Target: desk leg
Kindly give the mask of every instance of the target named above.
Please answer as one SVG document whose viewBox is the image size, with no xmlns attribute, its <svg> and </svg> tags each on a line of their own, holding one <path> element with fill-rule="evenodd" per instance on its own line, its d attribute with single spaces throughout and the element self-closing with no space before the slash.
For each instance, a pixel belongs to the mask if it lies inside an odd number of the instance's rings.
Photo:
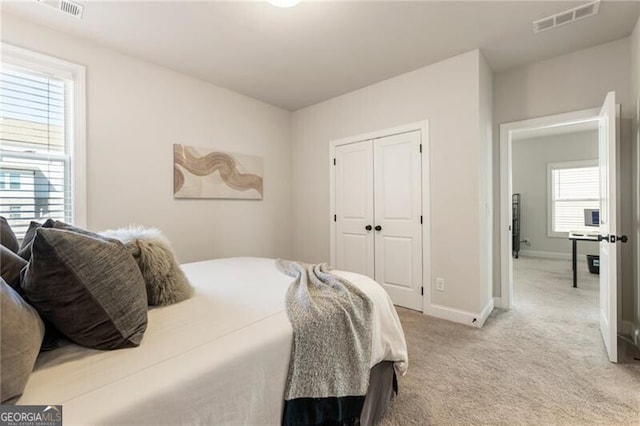
<svg viewBox="0 0 640 426">
<path fill-rule="evenodd" d="M 573 239 L 572 242 L 572 260 L 573 282 L 573 287 L 577 289 L 577 260 L 576 262 L 577 256 L 577 240 Z"/>
</svg>

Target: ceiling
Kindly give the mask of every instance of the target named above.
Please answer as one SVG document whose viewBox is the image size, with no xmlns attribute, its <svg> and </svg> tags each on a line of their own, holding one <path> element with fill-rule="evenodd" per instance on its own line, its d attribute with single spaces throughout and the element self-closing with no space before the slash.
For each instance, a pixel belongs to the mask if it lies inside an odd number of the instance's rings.
<svg viewBox="0 0 640 426">
<path fill-rule="evenodd" d="M 294 8 L 280 9 L 262 1 L 160 1 L 99 1 L 77 0 L 85 6 L 83 20 L 68 16 L 33 1 L 2 1 L 2 13 L 10 13 L 63 32 L 79 36 L 131 55 L 199 78 L 289 110 L 295 110 L 480 47 L 493 70 L 498 71 L 629 36 L 640 13 L 640 1 L 603 1 L 598 15 L 536 35 L 532 31 L 532 21 L 586 3 L 558 1 L 541 2 L 519 1 L 412 1 L 304 1 Z"/>
</svg>

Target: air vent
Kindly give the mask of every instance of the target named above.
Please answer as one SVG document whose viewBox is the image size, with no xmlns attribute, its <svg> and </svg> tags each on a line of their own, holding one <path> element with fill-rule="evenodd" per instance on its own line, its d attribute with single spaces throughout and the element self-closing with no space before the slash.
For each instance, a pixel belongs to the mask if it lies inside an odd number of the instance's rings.
<svg viewBox="0 0 640 426">
<path fill-rule="evenodd" d="M 553 18 L 549 18 L 541 20 L 535 22 L 534 25 L 534 32 L 539 32 L 550 28 L 554 26 L 555 22 Z"/>
<path fill-rule="evenodd" d="M 68 15 L 78 18 L 82 18 L 84 6 L 81 4 L 74 2 L 70 0 L 35 0 L 39 3 L 55 9 L 60 11 Z"/>
<path fill-rule="evenodd" d="M 568 13 L 563 13 L 556 16 L 555 19 L 555 23 L 556 25 L 560 25 L 568 23 L 574 20 L 574 13 L 572 12 L 566 12 Z"/>
<path fill-rule="evenodd" d="M 593 15 L 597 14 L 599 10 L 599 2 L 593 2 L 579 8 L 575 9 L 575 19 L 579 19 Z"/>
<path fill-rule="evenodd" d="M 581 6 L 547 17 L 541 19 L 533 22 L 533 30 L 535 34 L 585 18 L 596 14 L 599 12 L 600 0 L 597 0 Z"/>
</svg>

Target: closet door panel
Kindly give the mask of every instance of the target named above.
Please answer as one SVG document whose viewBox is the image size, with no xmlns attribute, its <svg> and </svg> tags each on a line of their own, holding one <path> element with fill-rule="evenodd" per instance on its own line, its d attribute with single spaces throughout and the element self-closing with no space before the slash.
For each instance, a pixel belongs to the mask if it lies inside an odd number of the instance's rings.
<svg viewBox="0 0 640 426">
<path fill-rule="evenodd" d="M 336 213 L 336 268 L 361 274 L 374 278 L 374 231 L 366 229 L 367 225 L 373 225 L 373 150 L 371 140 L 336 147 L 335 199 Z"/>
<path fill-rule="evenodd" d="M 388 236 L 380 236 L 381 244 L 384 246 L 382 250 L 384 254 L 383 264 L 384 282 L 388 285 L 393 285 L 401 287 L 409 287 L 412 280 L 412 268 L 398 267 L 405 265 L 407 259 L 412 259 L 413 255 L 413 246 L 411 238 L 407 238 Z"/>
<path fill-rule="evenodd" d="M 381 228 L 375 231 L 375 279 L 387 290 L 395 304 L 422 311 L 422 236 L 420 219 L 421 213 L 421 172 L 420 131 L 374 139 L 374 180 L 375 196 L 374 209 L 375 225 Z"/>
</svg>

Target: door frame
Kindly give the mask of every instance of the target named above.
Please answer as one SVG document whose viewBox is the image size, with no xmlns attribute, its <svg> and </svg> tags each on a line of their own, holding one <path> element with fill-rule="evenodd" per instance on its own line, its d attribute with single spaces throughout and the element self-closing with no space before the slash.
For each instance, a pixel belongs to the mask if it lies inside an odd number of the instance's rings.
<svg viewBox="0 0 640 426">
<path fill-rule="evenodd" d="M 557 127 L 566 125 L 599 120 L 600 107 L 546 116 L 506 123 L 500 125 L 500 222 L 501 296 L 494 299 L 500 303 L 499 307 L 503 309 L 511 309 L 513 302 L 513 269 L 511 228 L 512 218 L 511 196 L 512 190 L 512 137 L 514 133 L 531 130 Z M 620 298 L 618 297 L 617 317 L 621 315 L 620 304 Z M 617 173 L 614 179 L 619 179 L 619 167 Z M 620 292 L 620 282 L 618 278 L 617 287 Z M 618 255 L 618 264 L 621 259 Z"/>
<path fill-rule="evenodd" d="M 336 147 L 343 145 L 415 131 L 420 131 L 422 148 L 421 165 L 422 209 L 423 222 L 422 227 L 422 275 L 423 289 L 422 312 L 431 305 L 431 258 L 430 235 L 430 157 L 429 124 L 428 120 L 423 120 L 393 127 L 333 140 L 329 142 L 330 193 L 329 214 L 328 218 L 330 231 L 330 261 L 332 265 L 336 265 L 336 222 L 334 221 L 335 207 L 335 170 L 334 163 Z"/>
</svg>

